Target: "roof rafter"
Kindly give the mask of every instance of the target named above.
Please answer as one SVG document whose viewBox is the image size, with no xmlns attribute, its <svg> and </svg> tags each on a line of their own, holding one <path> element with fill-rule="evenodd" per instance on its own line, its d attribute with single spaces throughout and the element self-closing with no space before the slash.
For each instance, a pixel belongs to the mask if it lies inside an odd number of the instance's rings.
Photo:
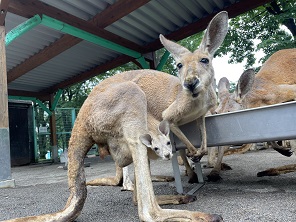
<svg viewBox="0 0 296 222">
<path fill-rule="evenodd" d="M 0 26 L 3 26 L 5 22 L 5 18 L 6 16 L 9 3 L 9 0 L 1 0 L 0 3 Z"/>
<path fill-rule="evenodd" d="M 47 89 L 48 90 L 43 91 L 43 93 L 48 93 L 50 94 L 58 90 L 59 89 L 63 89 L 75 84 L 76 83 L 81 82 L 102 73 L 119 66 L 127 63 L 133 59 L 133 58 L 130 57 L 125 55 L 121 55 L 123 56 L 120 56 L 110 62 L 106 63 L 102 65 L 97 66 L 89 70 L 74 77 L 64 81 L 54 86 Z"/>
</svg>

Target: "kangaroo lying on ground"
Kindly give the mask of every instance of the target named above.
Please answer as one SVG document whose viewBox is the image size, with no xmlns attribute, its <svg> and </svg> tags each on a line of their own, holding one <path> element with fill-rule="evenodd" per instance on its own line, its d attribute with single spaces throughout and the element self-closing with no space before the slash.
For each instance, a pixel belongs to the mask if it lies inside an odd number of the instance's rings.
<svg viewBox="0 0 296 222">
<path fill-rule="evenodd" d="M 223 77 L 219 82 L 218 87 L 220 103 L 215 113 L 220 113 L 234 111 L 249 108 L 258 107 L 286 102 L 296 100 L 296 49 L 284 49 L 286 50 L 281 50 L 275 53 L 264 63 L 259 72 L 255 75 L 254 70 L 246 70 L 241 76 L 239 80 L 234 93 L 230 94 L 229 89 L 230 84 L 227 78 Z M 216 165 L 212 171 L 208 176 L 210 180 L 216 180 L 220 178 L 219 176 L 224 150 L 223 146 L 219 152 Z M 257 173 L 258 176 L 281 174 L 274 168 L 269 170 Z M 293 153 L 289 150 L 276 146 L 276 150 L 282 154 L 288 156 L 289 156 Z M 290 165 L 286 167 L 281 167 L 282 173 L 291 172 L 290 168 L 295 169 L 296 167 Z"/>
<path fill-rule="evenodd" d="M 70 191 L 70 196 L 64 209 L 55 213 L 8 220 L 10 222 L 21 222 L 25 221 L 46 222 L 68 222 L 73 221 L 78 217 L 82 210 L 87 194 L 85 179 L 85 174 L 83 165 L 85 156 L 94 143 L 101 144 L 107 144 L 110 152 L 114 160 L 118 166 L 123 167 L 128 165 L 133 161 L 135 168 L 135 176 L 138 204 L 138 210 L 140 221 L 163 221 L 167 220 L 180 221 L 213 221 L 222 221 L 221 217 L 217 215 L 212 215 L 200 212 L 195 212 L 180 210 L 161 209 L 157 203 L 153 190 L 148 163 L 147 144 L 151 145 L 152 137 L 149 133 L 147 125 L 147 102 L 145 94 L 135 83 L 127 81 L 122 83 L 110 84 L 104 86 L 99 84 L 99 87 L 95 87 L 86 100 L 80 110 L 74 125 L 69 143 L 68 156 L 68 179 Z"/>
</svg>

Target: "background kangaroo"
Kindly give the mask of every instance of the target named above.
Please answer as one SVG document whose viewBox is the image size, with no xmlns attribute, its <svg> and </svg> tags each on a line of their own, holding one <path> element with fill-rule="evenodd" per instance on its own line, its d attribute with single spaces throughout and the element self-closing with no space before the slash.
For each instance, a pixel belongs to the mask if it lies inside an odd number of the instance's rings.
<svg viewBox="0 0 296 222">
<path fill-rule="evenodd" d="M 259 107 L 296 100 L 296 49 L 284 49 L 286 50 L 281 50 L 273 54 L 262 66 L 260 70 L 257 74 L 252 70 L 245 71 L 240 77 L 234 93 L 229 93 L 229 87 L 230 85 L 228 79 L 224 77 L 219 81 L 218 87 L 220 103 L 215 112 L 218 113 L 229 112 L 249 108 Z M 219 179 L 220 167 L 224 151 L 223 147 L 221 147 L 218 156 L 218 160 L 213 170 L 209 175 L 210 180 L 215 180 Z M 289 167 L 281 167 L 282 170 L 286 169 L 288 173 L 292 171 L 289 168 L 295 169 L 296 167 L 289 165 Z M 258 173 L 259 176 L 268 175 L 269 171 L 268 170 L 263 173 Z M 275 174 L 276 169 L 272 169 L 269 174 Z"/>
</svg>

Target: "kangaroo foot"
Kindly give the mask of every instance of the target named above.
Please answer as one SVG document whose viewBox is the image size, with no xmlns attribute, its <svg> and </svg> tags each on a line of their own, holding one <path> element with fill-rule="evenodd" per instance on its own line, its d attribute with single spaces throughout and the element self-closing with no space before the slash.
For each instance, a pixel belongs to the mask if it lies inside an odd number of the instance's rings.
<svg viewBox="0 0 296 222">
<path fill-rule="evenodd" d="M 162 210 L 158 212 L 154 212 L 154 216 L 153 217 L 157 219 L 154 221 L 165 221 L 167 222 L 172 221 L 177 222 L 175 221 L 182 222 L 206 222 L 204 221 L 211 222 L 223 222 L 223 218 L 219 215 L 215 214 L 208 214 L 200 212 L 195 212 L 183 210 L 178 210 L 162 209 Z"/>
<path fill-rule="evenodd" d="M 219 172 L 216 170 L 212 170 L 208 176 L 207 175 L 208 181 L 215 182 L 216 182 L 222 179 L 222 177 L 220 177 Z"/>
<path fill-rule="evenodd" d="M 160 205 L 169 205 L 173 204 L 174 205 L 185 204 L 193 202 L 197 200 L 196 196 L 190 195 L 158 195 L 157 197 L 156 195 L 157 203 Z"/>
<path fill-rule="evenodd" d="M 272 148 L 281 154 L 285 156 L 290 157 L 293 153 L 294 152 L 290 149 L 286 149 L 276 148 Z"/>
<path fill-rule="evenodd" d="M 228 170 L 232 170 L 232 169 L 229 165 L 225 163 L 221 163 L 221 170 L 225 171 Z"/>
<path fill-rule="evenodd" d="M 270 176 L 278 176 L 279 175 L 278 171 L 271 169 L 263 171 L 257 173 L 257 177 Z"/>
<path fill-rule="evenodd" d="M 151 176 L 153 182 L 172 182 L 176 179 L 174 177 L 170 176 L 154 175 Z"/>
<path fill-rule="evenodd" d="M 194 183 L 198 183 L 199 182 L 198 179 L 197 175 L 194 171 L 189 174 L 191 175 L 188 175 L 189 177 L 188 183 L 193 184 Z"/>
</svg>

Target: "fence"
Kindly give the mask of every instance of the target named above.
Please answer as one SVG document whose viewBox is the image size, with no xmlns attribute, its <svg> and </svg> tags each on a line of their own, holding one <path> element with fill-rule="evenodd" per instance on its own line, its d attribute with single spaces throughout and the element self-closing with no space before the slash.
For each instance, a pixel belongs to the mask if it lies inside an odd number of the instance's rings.
<svg viewBox="0 0 296 222">
<path fill-rule="evenodd" d="M 36 136 L 36 153 L 38 161 L 41 161 L 45 159 L 50 159 L 51 157 L 50 131 L 49 122 L 49 115 L 42 109 L 37 107 L 35 110 Z M 68 143 L 71 135 L 71 131 L 73 127 L 76 117 L 78 113 L 79 109 L 71 108 L 57 108 L 55 112 L 56 114 L 57 141 L 58 151 L 59 154 L 65 150 L 68 146 Z"/>
</svg>

